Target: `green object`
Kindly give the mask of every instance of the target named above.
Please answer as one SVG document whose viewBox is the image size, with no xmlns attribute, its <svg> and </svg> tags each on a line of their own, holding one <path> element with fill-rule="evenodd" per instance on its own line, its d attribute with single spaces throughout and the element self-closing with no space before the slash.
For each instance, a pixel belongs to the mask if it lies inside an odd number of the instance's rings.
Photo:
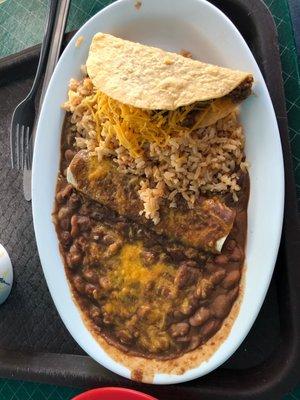
<svg viewBox="0 0 300 400">
<path fill-rule="evenodd" d="M 300 205 L 300 81 L 293 33 L 287 0 L 265 0 L 273 15 L 277 27 L 279 38 L 279 46 L 283 71 L 283 76 L 289 125 L 290 140 L 292 149 L 298 198 Z M 47 0 L 0 0 L 0 58 L 41 42 L 43 34 L 47 4 Z M 70 399 L 82 390 L 43 384 L 0 379 L 0 400 L 65 400 Z M 107 5 L 113 2 L 113 0 L 72 0 L 68 19 L 67 30 L 70 31 L 78 28 L 90 17 Z M 300 400 L 300 387 L 285 396 L 284 400 Z"/>
<path fill-rule="evenodd" d="M 277 27 L 279 42 L 279 47 L 282 65 L 282 73 L 284 85 L 286 101 L 286 106 L 288 118 L 289 132 L 294 164 L 295 179 L 296 183 L 298 204 L 298 210 L 300 210 L 300 81 L 299 68 L 289 9 L 287 0 L 265 0 L 271 11 Z"/>
</svg>

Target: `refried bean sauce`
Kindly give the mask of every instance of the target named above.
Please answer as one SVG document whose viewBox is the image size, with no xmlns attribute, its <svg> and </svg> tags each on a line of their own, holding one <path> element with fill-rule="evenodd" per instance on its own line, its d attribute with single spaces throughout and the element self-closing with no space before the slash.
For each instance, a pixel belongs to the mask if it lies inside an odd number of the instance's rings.
<svg viewBox="0 0 300 400">
<path fill-rule="evenodd" d="M 236 208 L 237 214 L 233 228 L 223 247 L 221 254 L 205 253 L 156 235 L 145 228 L 119 216 L 107 208 L 96 203 L 75 190 L 65 179 L 66 169 L 75 154 L 73 146 L 74 136 L 67 115 L 63 130 L 61 147 L 62 151 L 61 166 L 57 184 L 54 217 L 61 253 L 64 260 L 66 273 L 78 305 L 88 321 L 93 332 L 102 336 L 111 344 L 129 354 L 158 359 L 171 359 L 194 349 L 203 344 L 219 330 L 230 311 L 239 293 L 239 285 L 243 267 L 247 225 L 247 206 L 249 194 L 249 181 L 248 174 L 240 174 L 241 193 L 238 202 L 233 203 L 227 195 L 222 198 L 228 206 Z"/>
</svg>

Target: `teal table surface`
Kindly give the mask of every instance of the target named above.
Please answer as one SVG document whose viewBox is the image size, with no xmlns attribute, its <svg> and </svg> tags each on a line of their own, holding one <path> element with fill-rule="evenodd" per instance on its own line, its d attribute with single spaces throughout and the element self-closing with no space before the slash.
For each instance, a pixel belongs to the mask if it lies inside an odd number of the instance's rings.
<svg viewBox="0 0 300 400">
<path fill-rule="evenodd" d="M 300 198 L 300 85 L 299 72 L 289 8 L 287 0 L 264 0 L 271 11 L 277 27 L 279 40 L 279 46 L 283 72 L 282 73 L 284 85 L 289 126 L 289 133 L 293 156 L 296 186 L 299 204 Z M 43 35 L 45 18 L 48 5 L 48 0 L 0 0 L 0 58 L 9 55 L 40 42 Z M 36 383 L 0 379 L 0 400 L 63 400 L 70 399 L 83 390 Z M 67 30 L 70 31 L 78 28 L 90 17 L 107 5 L 113 0 L 72 0 L 68 19 Z M 300 399 L 300 386 L 285 396 L 284 400 Z"/>
</svg>

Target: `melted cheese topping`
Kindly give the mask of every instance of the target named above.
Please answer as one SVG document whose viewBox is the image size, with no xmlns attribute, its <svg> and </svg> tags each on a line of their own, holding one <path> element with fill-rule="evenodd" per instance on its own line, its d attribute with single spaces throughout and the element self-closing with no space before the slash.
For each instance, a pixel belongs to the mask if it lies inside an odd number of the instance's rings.
<svg viewBox="0 0 300 400">
<path fill-rule="evenodd" d="M 88 180 L 92 181 L 93 180 L 102 179 L 107 175 L 111 168 L 111 167 L 110 163 L 106 160 L 102 160 L 102 161 L 99 165 L 97 158 L 95 157 L 89 157 L 88 162 Z"/>
<path fill-rule="evenodd" d="M 114 269 L 109 272 L 108 276 L 114 289 L 109 299 L 103 307 L 104 311 L 114 316 L 114 324 L 120 328 L 124 328 L 124 318 L 128 319 L 126 325 L 130 326 L 131 323 L 136 323 L 135 318 L 135 314 L 147 304 L 147 309 L 144 315 L 140 317 L 139 324 L 139 330 L 140 334 L 137 340 L 141 346 L 155 353 L 161 351 L 162 347 L 167 348 L 172 345 L 172 341 L 169 335 L 165 330 L 166 322 L 166 317 L 170 311 L 174 309 L 174 301 L 177 297 L 176 288 L 173 283 L 176 271 L 174 268 L 167 264 L 161 262 L 157 262 L 147 267 L 143 264 L 141 254 L 143 247 L 141 242 L 136 242 L 132 244 L 125 244 L 117 258 Z M 160 293 L 160 289 L 167 289 L 171 295 L 168 299 L 163 293 Z M 155 287 L 155 293 L 147 286 L 152 283 Z"/>
<path fill-rule="evenodd" d="M 105 131 L 105 135 L 114 135 L 117 139 L 119 143 L 129 151 L 131 156 L 136 157 L 141 156 L 143 152 L 142 148 L 145 142 L 154 142 L 160 146 L 164 146 L 171 135 L 175 135 L 187 131 L 192 131 L 209 125 L 224 117 L 234 110 L 237 105 L 228 97 L 212 100 L 214 101 L 198 102 L 170 111 L 159 110 L 155 111 L 137 108 L 120 102 L 111 98 L 105 94 L 99 91 L 94 94 L 83 99 L 82 105 L 88 108 L 90 111 L 96 126 L 96 136 L 99 141 L 103 128 Z M 197 113 L 193 127 L 185 127 L 184 124 L 190 113 Z"/>
<path fill-rule="evenodd" d="M 161 286 L 170 286 L 170 276 L 175 276 L 175 270 L 171 266 L 159 262 L 147 267 L 142 263 L 141 254 L 143 247 L 141 243 L 138 242 L 134 244 L 127 244 L 122 248 L 114 269 L 110 273 L 109 277 L 115 289 L 114 298 L 105 305 L 105 311 L 111 313 L 117 312 L 121 314 L 125 315 L 129 312 L 135 312 L 144 293 L 145 288 L 152 282 L 156 282 L 156 287 Z M 168 280 L 164 275 L 165 273 L 169 278 Z"/>
<path fill-rule="evenodd" d="M 161 277 L 163 273 L 168 273 L 172 275 L 174 274 L 174 268 L 166 264 L 162 263 L 156 263 L 150 267 L 144 266 L 141 259 L 141 252 L 143 248 L 141 243 L 134 244 L 126 244 L 122 249 L 120 255 L 120 263 L 118 267 L 114 272 L 117 276 L 121 276 L 123 279 L 124 285 L 128 287 L 137 282 L 141 285 L 147 285 L 151 280 L 155 281 Z"/>
</svg>

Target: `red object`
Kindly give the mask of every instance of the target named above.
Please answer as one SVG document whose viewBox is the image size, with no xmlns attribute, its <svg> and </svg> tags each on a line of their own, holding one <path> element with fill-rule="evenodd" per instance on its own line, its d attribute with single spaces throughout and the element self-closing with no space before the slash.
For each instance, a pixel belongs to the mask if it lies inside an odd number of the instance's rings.
<svg viewBox="0 0 300 400">
<path fill-rule="evenodd" d="M 101 388 L 90 390 L 86 392 L 79 394 L 71 400 L 157 400 L 157 399 L 149 395 L 133 390 L 124 388 L 114 387 L 104 387 L 106 388 Z"/>
</svg>

